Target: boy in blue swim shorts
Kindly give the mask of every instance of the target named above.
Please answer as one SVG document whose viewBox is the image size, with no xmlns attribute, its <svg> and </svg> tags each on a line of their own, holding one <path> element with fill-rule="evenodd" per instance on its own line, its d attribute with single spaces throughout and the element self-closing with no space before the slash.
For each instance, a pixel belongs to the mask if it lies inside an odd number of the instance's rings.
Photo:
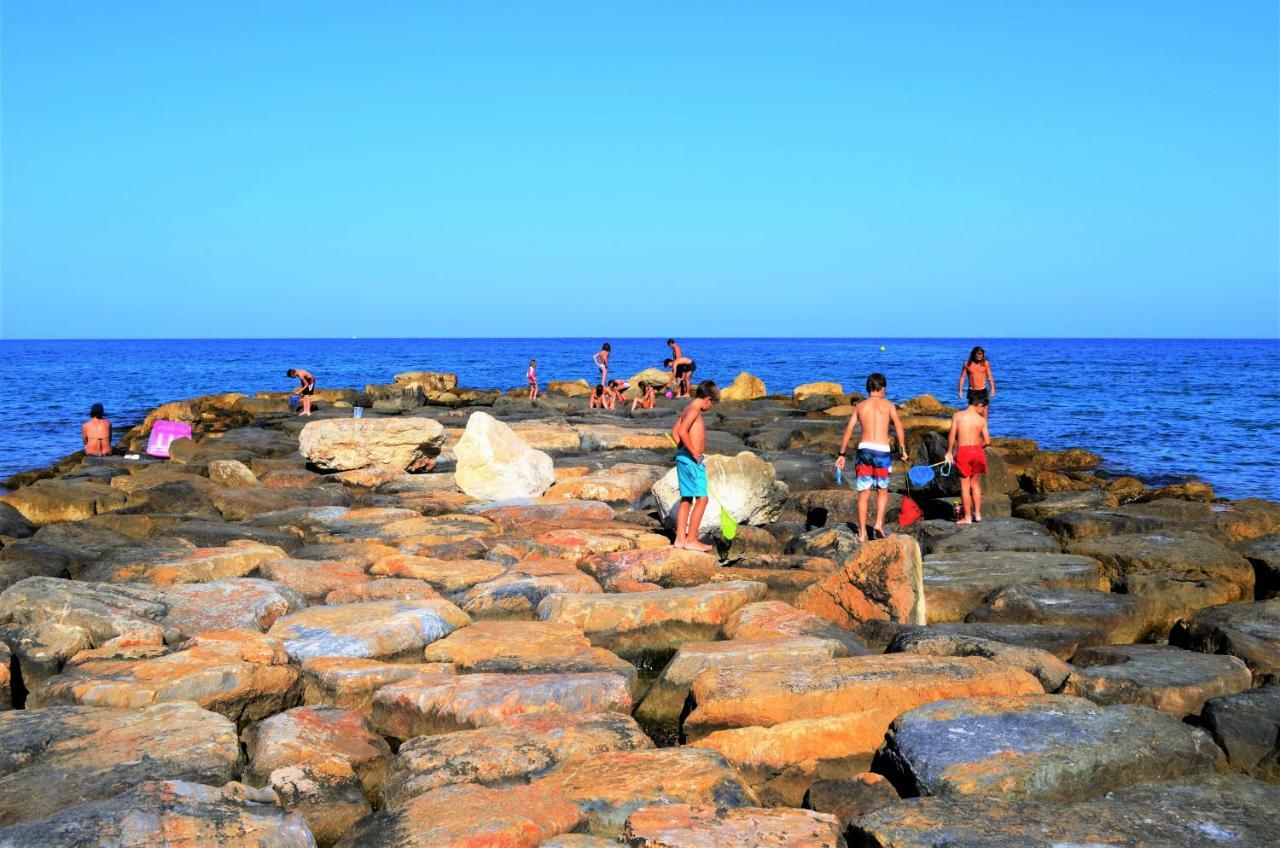
<svg viewBox="0 0 1280 848">
<path fill-rule="evenodd" d="M 693 398 L 672 430 L 672 438 L 677 443 L 676 465 L 679 489 L 681 498 L 676 517 L 674 547 L 691 550 L 710 551 L 713 547 L 698 541 L 698 532 L 707 504 L 707 478 L 704 453 L 705 447 L 705 425 L 701 414 L 719 401 L 719 392 L 714 382 L 709 380 L 698 385 Z"/>
<path fill-rule="evenodd" d="M 846 452 L 855 426 L 861 427 L 861 440 L 858 444 L 855 459 L 858 524 L 858 537 L 860 542 L 868 541 L 868 533 L 866 525 L 870 494 L 873 489 L 877 492 L 877 516 L 870 535 L 876 538 L 884 538 L 884 521 L 888 503 L 888 489 L 892 468 L 892 457 L 889 439 L 889 428 L 892 423 L 897 438 L 901 460 L 907 459 L 903 427 L 894 405 L 885 398 L 887 382 L 883 374 L 873 373 L 867 378 L 866 387 L 869 397 L 856 405 L 843 434 L 839 454 L 835 464 L 837 470 L 843 471 L 846 461 Z"/>
</svg>

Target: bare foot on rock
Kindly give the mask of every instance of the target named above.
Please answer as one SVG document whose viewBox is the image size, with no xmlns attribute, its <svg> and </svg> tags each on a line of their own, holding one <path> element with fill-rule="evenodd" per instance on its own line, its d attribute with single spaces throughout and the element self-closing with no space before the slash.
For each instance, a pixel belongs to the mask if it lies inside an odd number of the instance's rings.
<svg viewBox="0 0 1280 848">
<path fill-rule="evenodd" d="M 972 519 L 966 518 L 962 518 L 954 522 L 958 525 L 968 525 L 973 523 Z"/>
</svg>

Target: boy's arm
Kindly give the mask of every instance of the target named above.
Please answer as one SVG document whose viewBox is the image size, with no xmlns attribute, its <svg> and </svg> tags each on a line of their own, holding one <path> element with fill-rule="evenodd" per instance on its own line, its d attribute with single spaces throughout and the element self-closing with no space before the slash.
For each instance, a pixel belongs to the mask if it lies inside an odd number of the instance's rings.
<svg viewBox="0 0 1280 848">
<path fill-rule="evenodd" d="M 944 461 L 949 464 L 953 462 L 955 444 L 957 437 L 958 425 L 957 420 L 959 413 L 955 413 L 952 418 L 949 431 L 947 449 Z"/>
<path fill-rule="evenodd" d="M 890 417 L 896 433 L 901 459 L 905 462 L 907 459 L 907 448 L 902 424 L 895 405 L 890 404 Z"/>
<path fill-rule="evenodd" d="M 987 376 L 990 386 L 990 396 L 994 397 L 996 393 L 996 386 L 989 359 L 986 363 L 986 370 Z"/>
<path fill-rule="evenodd" d="M 837 470 L 842 470 L 845 466 L 846 460 L 845 456 L 849 442 L 857 422 L 857 410 L 855 406 L 855 412 L 851 414 L 848 422 L 844 430 L 840 445 L 840 451 L 836 461 L 836 466 Z"/>
<path fill-rule="evenodd" d="M 982 436 L 984 448 L 991 444 L 991 438 L 990 438 L 987 420 L 984 417 L 981 434 Z"/>
<path fill-rule="evenodd" d="M 678 419 L 672 430 L 672 436 L 676 443 L 677 447 L 684 446 L 684 440 L 687 430 L 687 422 L 689 411 L 687 408 Z"/>
<path fill-rule="evenodd" d="M 967 362 L 962 368 L 957 386 L 957 394 L 958 398 L 963 399 L 963 389 L 967 374 Z"/>
</svg>

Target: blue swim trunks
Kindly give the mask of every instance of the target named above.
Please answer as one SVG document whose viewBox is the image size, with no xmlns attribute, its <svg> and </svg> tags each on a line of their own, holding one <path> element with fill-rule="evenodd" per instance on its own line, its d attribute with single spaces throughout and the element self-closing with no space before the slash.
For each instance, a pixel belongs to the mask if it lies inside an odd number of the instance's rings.
<svg viewBox="0 0 1280 848">
<path fill-rule="evenodd" d="M 676 455 L 676 465 L 680 495 L 684 498 L 696 498 L 707 497 L 707 476 L 705 466 L 695 460 L 685 448 L 681 446 Z"/>
<path fill-rule="evenodd" d="M 888 450 L 877 450 L 859 446 L 856 453 L 856 488 L 858 492 L 868 491 L 874 488 L 881 489 L 888 489 L 892 466 L 892 456 Z"/>
</svg>

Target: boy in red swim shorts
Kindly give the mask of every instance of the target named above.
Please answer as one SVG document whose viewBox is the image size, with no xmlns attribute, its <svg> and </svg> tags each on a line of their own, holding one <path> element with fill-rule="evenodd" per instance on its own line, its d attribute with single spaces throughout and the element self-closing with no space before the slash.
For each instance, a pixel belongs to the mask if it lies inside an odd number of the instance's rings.
<svg viewBox="0 0 1280 848">
<path fill-rule="evenodd" d="M 985 449 L 990 443 L 986 414 L 987 397 L 979 395 L 971 398 L 969 407 L 953 415 L 948 440 L 948 448 L 945 461 L 954 463 L 959 472 L 964 515 L 956 524 L 969 524 L 982 521 L 982 499 L 981 480 L 987 469 Z"/>
</svg>

